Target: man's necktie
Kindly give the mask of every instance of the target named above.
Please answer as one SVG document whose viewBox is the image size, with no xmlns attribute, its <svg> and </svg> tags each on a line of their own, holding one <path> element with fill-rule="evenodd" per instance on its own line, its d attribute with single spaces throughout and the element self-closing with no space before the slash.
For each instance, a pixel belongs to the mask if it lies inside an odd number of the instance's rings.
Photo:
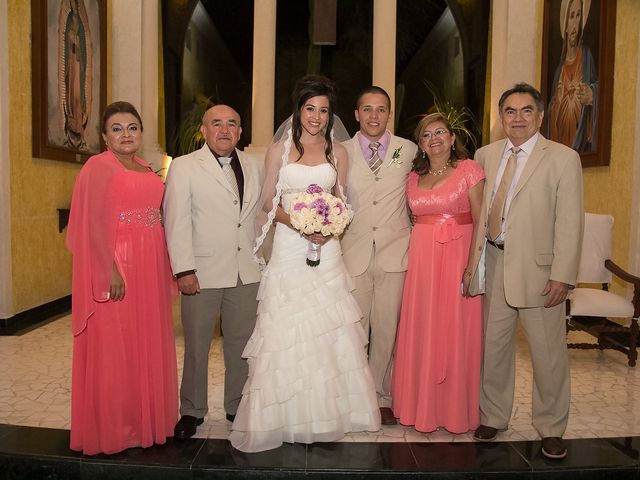
<svg viewBox="0 0 640 480">
<path fill-rule="evenodd" d="M 511 150 L 512 152 L 508 159 L 499 185 L 494 196 L 489 213 L 489 239 L 493 241 L 500 235 L 502 228 L 503 213 L 508 191 L 511 185 L 516 170 L 517 162 L 517 156 L 521 149 L 514 146 Z"/>
<path fill-rule="evenodd" d="M 379 157 L 378 150 L 381 145 L 379 142 L 373 142 L 369 144 L 370 151 L 371 149 L 372 154 L 369 160 L 369 165 L 372 172 L 377 175 L 382 165 L 382 159 Z"/>
<path fill-rule="evenodd" d="M 218 161 L 220 162 L 223 171 L 235 195 L 239 200 L 239 194 L 236 176 L 230 164 L 233 158 L 230 157 L 218 157 Z"/>
</svg>

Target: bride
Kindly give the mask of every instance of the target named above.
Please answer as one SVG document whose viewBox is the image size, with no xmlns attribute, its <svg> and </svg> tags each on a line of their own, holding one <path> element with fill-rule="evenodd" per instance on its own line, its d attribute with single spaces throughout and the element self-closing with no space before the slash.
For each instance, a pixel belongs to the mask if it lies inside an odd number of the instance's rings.
<svg viewBox="0 0 640 480">
<path fill-rule="evenodd" d="M 229 439 L 236 449 L 246 452 L 256 452 L 276 448 L 284 442 L 329 442 L 341 439 L 347 432 L 380 430 L 380 419 L 375 389 L 365 353 L 366 338 L 359 322 L 361 314 L 351 292 L 351 280 L 345 268 L 338 239 L 317 234 L 302 235 L 292 227 L 288 212 L 293 198 L 311 184 L 317 184 L 325 190 L 345 199 L 344 190 L 348 161 L 345 149 L 338 143 L 337 124 L 344 128 L 334 114 L 334 93 L 332 83 L 324 76 L 308 75 L 298 81 L 294 94 L 294 113 L 278 131 L 266 157 L 266 173 L 263 195 L 266 219 L 256 245 L 256 251 L 261 247 L 271 226 L 275 223 L 275 235 L 270 260 L 263 273 L 258 296 L 259 303 L 256 327 L 243 353 L 249 364 L 249 374 Z M 309 241 L 321 245 L 321 263 L 314 268 L 305 262 Z"/>
</svg>

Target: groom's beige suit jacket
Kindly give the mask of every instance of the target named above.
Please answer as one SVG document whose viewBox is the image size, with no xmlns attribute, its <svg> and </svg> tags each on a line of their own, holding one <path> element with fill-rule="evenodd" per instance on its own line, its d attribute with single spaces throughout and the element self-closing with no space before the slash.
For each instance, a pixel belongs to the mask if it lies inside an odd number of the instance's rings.
<svg viewBox="0 0 640 480">
<path fill-rule="evenodd" d="M 411 141 L 392 135 L 383 162 L 382 169 L 376 178 L 364 157 L 357 135 L 342 144 L 346 148 L 350 162 L 347 185 L 347 196 L 356 215 L 344 234 L 341 243 L 345 263 L 351 276 L 361 275 L 368 267 L 375 241 L 376 257 L 379 265 L 387 272 L 402 272 L 407 270 L 408 260 L 408 247 L 411 227 L 405 191 L 407 178 L 418 147 Z"/>
</svg>

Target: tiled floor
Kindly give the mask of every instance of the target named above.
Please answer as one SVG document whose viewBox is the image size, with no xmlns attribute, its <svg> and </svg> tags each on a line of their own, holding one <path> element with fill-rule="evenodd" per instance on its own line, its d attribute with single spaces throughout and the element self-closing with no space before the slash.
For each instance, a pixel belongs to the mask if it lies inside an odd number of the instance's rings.
<svg viewBox="0 0 640 480">
<path fill-rule="evenodd" d="M 0 336 L 0 364 L 5 366 L 0 381 L 0 424 L 7 424 L 69 429 L 72 337 L 70 331 L 70 316 L 66 316 L 20 336 Z M 595 438 L 640 436 L 640 368 L 627 367 L 626 357 L 616 352 L 570 350 L 572 381 L 572 397 L 569 423 L 565 438 Z M 535 440 L 539 437 L 531 425 L 531 371 L 524 337 L 518 336 L 516 399 L 509 430 L 498 437 L 503 441 Z M 222 402 L 223 372 L 220 342 L 216 338 L 210 354 L 209 413 L 204 424 L 198 430 L 197 438 L 227 439 L 230 424 L 225 420 Z M 454 435 L 442 430 L 423 435 L 408 426 L 384 427 L 380 432 L 346 435 L 344 442 L 471 442 L 470 434 Z M 182 364 L 183 345 L 180 325 L 176 324 L 178 364 Z"/>
</svg>

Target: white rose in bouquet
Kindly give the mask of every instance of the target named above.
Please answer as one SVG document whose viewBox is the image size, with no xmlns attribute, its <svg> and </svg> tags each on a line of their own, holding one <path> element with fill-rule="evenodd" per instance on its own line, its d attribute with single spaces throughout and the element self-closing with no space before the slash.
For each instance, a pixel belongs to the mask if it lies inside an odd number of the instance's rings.
<svg viewBox="0 0 640 480">
<path fill-rule="evenodd" d="M 325 191 L 319 186 L 312 183 L 307 189 L 296 196 L 292 203 L 290 214 L 292 227 L 304 234 L 320 233 L 325 236 L 342 234 L 351 220 L 350 213 L 342 200 Z M 320 245 L 309 242 L 309 247 L 307 255 L 307 265 L 316 267 L 320 262 Z"/>
</svg>

